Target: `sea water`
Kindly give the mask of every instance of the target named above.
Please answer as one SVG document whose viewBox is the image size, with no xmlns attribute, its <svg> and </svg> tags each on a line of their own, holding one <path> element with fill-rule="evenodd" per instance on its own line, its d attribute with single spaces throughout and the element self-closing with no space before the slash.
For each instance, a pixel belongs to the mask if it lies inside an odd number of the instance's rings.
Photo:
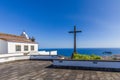
<svg viewBox="0 0 120 80">
<path fill-rule="evenodd" d="M 77 52 L 81 54 L 85 54 L 89 55 L 93 54 L 101 56 L 108 56 L 118 54 L 120 55 L 120 48 L 77 48 Z M 45 50 L 46 51 L 50 51 L 57 50 L 58 55 L 60 55 L 67 56 L 67 57 L 71 56 L 71 55 L 73 52 L 73 48 L 50 48 L 48 49 L 39 49 L 39 51 Z M 105 52 L 112 52 L 112 54 L 102 54 Z"/>
</svg>

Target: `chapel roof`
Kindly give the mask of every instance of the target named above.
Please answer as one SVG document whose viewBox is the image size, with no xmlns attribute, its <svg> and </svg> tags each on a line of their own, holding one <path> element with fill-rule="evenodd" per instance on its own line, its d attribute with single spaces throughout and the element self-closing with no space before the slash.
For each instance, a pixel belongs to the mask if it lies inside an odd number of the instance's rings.
<svg viewBox="0 0 120 80">
<path fill-rule="evenodd" d="M 14 42 L 27 43 L 37 43 L 35 42 L 34 42 L 29 39 L 27 39 L 23 36 L 14 35 L 12 34 L 0 33 L 0 39 L 10 42 Z"/>
</svg>

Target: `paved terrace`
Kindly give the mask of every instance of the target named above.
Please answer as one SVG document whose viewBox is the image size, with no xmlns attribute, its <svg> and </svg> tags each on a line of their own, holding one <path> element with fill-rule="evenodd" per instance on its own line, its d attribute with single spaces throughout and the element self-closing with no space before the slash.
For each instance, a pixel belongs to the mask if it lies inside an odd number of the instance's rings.
<svg viewBox="0 0 120 80">
<path fill-rule="evenodd" d="M 63 69 L 51 68 L 47 68 L 47 66 L 51 65 L 51 62 L 47 61 L 39 61 L 27 60 L 25 61 L 19 61 L 4 63 L 0 63 L 0 80 L 120 80 L 120 72 L 109 72 L 101 71 L 85 70 L 79 70 Z"/>
</svg>

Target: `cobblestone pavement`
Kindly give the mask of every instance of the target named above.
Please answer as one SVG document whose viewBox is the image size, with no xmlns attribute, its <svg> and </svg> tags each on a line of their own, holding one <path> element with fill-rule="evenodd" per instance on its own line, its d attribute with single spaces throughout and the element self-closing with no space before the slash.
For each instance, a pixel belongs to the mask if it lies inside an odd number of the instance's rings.
<svg viewBox="0 0 120 80">
<path fill-rule="evenodd" d="M 84 70 L 79 70 L 63 69 L 49 68 L 45 68 L 50 65 L 51 65 L 51 62 L 47 61 L 37 61 L 27 60 L 25 61 L 19 61 L 4 63 L 0 63 L 0 80 L 120 80 L 120 72 L 110 72 L 100 71 Z"/>
</svg>

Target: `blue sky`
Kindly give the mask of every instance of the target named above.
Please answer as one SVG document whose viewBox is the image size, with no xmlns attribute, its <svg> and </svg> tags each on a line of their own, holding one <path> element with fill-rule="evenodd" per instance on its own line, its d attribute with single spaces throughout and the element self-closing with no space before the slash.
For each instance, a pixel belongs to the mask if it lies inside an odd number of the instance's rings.
<svg viewBox="0 0 120 80">
<path fill-rule="evenodd" d="M 112 47 L 117 48 L 115 47 L 120 47 L 120 0 L 0 0 L 0 32 L 13 34 L 20 35 L 22 31 L 26 31 L 27 32 L 29 36 L 33 36 L 35 37 L 37 42 L 39 42 L 40 48 L 72 48 L 73 46 L 73 35 L 68 33 L 69 30 L 73 30 L 73 26 L 76 25 L 78 30 L 79 29 L 83 31 L 84 32 L 77 34 L 77 47 L 82 48 L 91 48 L 95 47 L 98 48 L 103 48 L 108 47 L 108 48 Z"/>
</svg>

